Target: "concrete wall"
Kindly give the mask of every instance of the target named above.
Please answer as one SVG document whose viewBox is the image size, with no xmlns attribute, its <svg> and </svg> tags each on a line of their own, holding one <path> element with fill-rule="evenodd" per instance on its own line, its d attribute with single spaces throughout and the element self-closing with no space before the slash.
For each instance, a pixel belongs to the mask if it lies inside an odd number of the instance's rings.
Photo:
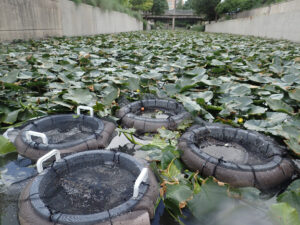
<svg viewBox="0 0 300 225">
<path fill-rule="evenodd" d="M 40 38 L 48 36 L 61 36 L 61 25 L 60 27 L 61 16 L 58 3 L 58 0 L 0 0 L 0 41 L 4 40 L 21 39 L 36 38 Z"/>
<path fill-rule="evenodd" d="M 250 35 L 279 39 L 284 39 L 296 42 L 300 42 L 300 0 L 294 0 L 261 8 L 239 13 L 236 19 L 219 22 L 206 25 L 205 32 L 232 33 L 230 34 Z"/>
<path fill-rule="evenodd" d="M 42 38 L 52 36 L 72 36 L 91 35 L 107 33 L 112 33 L 134 31 L 143 29 L 143 23 L 126 14 L 112 11 L 105 11 L 98 8 L 83 4 L 76 6 L 73 2 L 66 0 L 0 0 L 0 41 L 19 39 Z"/>
</svg>

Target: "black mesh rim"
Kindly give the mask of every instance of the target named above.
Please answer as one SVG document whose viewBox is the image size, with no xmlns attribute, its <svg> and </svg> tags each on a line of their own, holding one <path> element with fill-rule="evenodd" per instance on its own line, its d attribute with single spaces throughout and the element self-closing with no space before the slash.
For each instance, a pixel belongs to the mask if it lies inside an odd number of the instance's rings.
<svg viewBox="0 0 300 225">
<path fill-rule="evenodd" d="M 103 150 L 93 150 L 85 152 L 78 153 L 66 157 L 60 162 L 55 162 L 53 166 L 45 170 L 35 178 L 30 189 L 30 198 L 31 204 L 34 209 L 39 215 L 45 219 L 49 220 L 50 217 L 52 221 L 57 223 L 68 224 L 93 224 L 97 222 L 101 222 L 107 220 L 111 218 L 125 213 L 129 211 L 141 200 L 148 189 L 148 183 L 142 183 L 140 189 L 138 198 L 134 199 L 132 197 L 127 201 L 118 206 L 106 211 L 101 212 L 92 214 L 80 215 L 67 214 L 59 213 L 50 213 L 50 211 L 45 204 L 40 195 L 41 184 L 43 180 L 48 178 L 53 172 L 56 173 L 63 168 L 68 168 L 66 162 L 74 162 L 74 160 L 78 161 L 74 163 L 80 164 L 80 159 L 83 157 L 93 157 L 98 156 L 104 161 L 113 161 L 117 160 L 121 163 L 122 158 L 125 163 L 121 166 L 126 168 L 126 162 L 128 165 L 128 162 L 138 168 L 138 175 L 144 167 L 136 160 L 136 159 L 129 155 L 122 153 L 116 153 L 111 151 Z"/>
<path fill-rule="evenodd" d="M 126 112 L 124 116 L 120 116 L 122 120 L 125 116 L 133 119 L 147 122 L 152 123 L 166 123 L 180 119 L 182 119 L 187 116 L 188 113 L 185 110 L 183 106 L 179 103 L 173 100 L 155 99 L 149 99 L 145 100 L 142 100 L 134 102 L 131 103 L 121 108 L 122 111 Z M 175 115 L 171 116 L 170 117 L 165 119 L 147 118 L 140 116 L 135 114 L 135 112 L 139 110 L 140 107 L 155 109 L 155 108 L 160 109 L 164 109 L 175 112 Z M 165 108 L 164 104 L 168 105 Z M 173 105 L 173 107 L 170 106 Z"/>
<path fill-rule="evenodd" d="M 31 122 L 21 130 L 21 138 L 24 143 L 28 146 L 34 146 L 35 149 L 43 150 L 48 151 L 54 149 L 62 149 L 75 146 L 85 142 L 92 139 L 95 139 L 103 132 L 104 126 L 103 122 L 99 119 L 98 118 L 84 115 L 68 114 L 60 114 L 62 115 L 47 116 L 36 120 Z M 34 141 L 29 141 L 26 137 L 26 131 L 33 130 L 37 130 L 32 127 L 37 127 L 39 123 L 46 123 L 53 124 L 53 121 L 58 118 L 65 118 L 65 119 L 70 121 L 71 120 L 75 118 L 73 117 L 77 117 L 83 121 L 85 120 L 89 120 L 95 124 L 98 128 L 94 130 L 94 134 L 82 139 L 78 140 L 71 141 L 59 144 L 50 144 L 46 145 L 42 143 L 38 143 Z"/>
<path fill-rule="evenodd" d="M 268 149 L 274 154 L 270 158 L 271 160 L 264 164 L 253 165 L 247 164 L 240 164 L 232 162 L 228 162 L 212 156 L 200 150 L 196 145 L 195 140 L 197 135 L 201 132 L 216 129 L 235 129 L 236 132 L 245 131 L 245 130 L 237 128 L 233 128 L 224 126 L 215 126 L 211 125 L 211 126 L 196 127 L 190 130 L 182 136 L 181 141 L 185 141 L 192 152 L 206 161 L 219 166 L 222 167 L 235 170 L 250 171 L 264 171 L 272 169 L 278 166 L 282 162 L 283 158 L 282 158 L 280 149 L 275 146 L 274 144 L 269 141 L 262 135 L 255 132 L 246 131 L 253 134 L 260 137 L 259 138 L 263 141 L 268 144 Z M 207 133 L 206 136 L 214 138 L 214 136 L 211 136 L 211 133 Z M 185 151 L 185 148 L 180 150 Z M 231 141 L 235 142 L 234 139 Z"/>
</svg>

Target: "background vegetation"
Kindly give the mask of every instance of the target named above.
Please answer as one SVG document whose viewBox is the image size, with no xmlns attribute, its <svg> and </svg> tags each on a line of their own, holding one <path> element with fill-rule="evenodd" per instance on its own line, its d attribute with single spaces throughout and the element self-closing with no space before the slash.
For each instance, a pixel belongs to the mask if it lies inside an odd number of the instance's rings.
<svg viewBox="0 0 300 225">
<path fill-rule="evenodd" d="M 218 18 L 224 15 L 230 15 L 235 14 L 242 11 L 260 7 L 275 3 L 281 2 L 286 0 L 226 0 L 222 2 L 219 0 L 187 0 L 183 6 L 177 6 L 177 8 L 182 9 L 192 9 L 198 14 L 205 15 L 207 20 L 213 20 Z"/>
<path fill-rule="evenodd" d="M 274 3 L 281 2 L 285 0 L 225 0 L 225 1 L 218 4 L 216 8 L 216 13 L 217 11 L 218 16 L 220 16 L 224 14 L 234 14 L 242 11 L 260 7 Z"/>
<path fill-rule="evenodd" d="M 78 4 L 84 3 L 97 7 L 99 7 L 105 10 L 112 10 L 122 12 L 134 17 L 140 20 L 142 20 L 142 16 L 138 12 L 134 11 L 130 8 L 130 4 L 129 0 L 70 0 Z"/>
<path fill-rule="evenodd" d="M 156 15 L 159 15 L 164 13 L 164 11 L 168 9 L 168 5 L 167 0 L 70 0 L 78 4 L 84 3 L 87 4 L 107 10 L 113 10 L 121 12 L 126 13 L 140 20 L 142 20 L 142 16 L 141 16 L 140 12 L 151 12 Z"/>
</svg>

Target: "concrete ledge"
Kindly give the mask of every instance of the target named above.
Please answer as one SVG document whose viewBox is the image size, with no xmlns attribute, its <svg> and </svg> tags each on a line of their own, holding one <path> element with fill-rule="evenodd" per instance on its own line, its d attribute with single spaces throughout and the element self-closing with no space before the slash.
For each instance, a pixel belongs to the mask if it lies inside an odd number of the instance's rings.
<svg viewBox="0 0 300 225">
<path fill-rule="evenodd" d="M 237 19 L 229 20 L 221 22 L 214 23 L 206 25 L 205 31 L 207 32 L 228 33 L 232 34 L 249 35 L 278 39 L 284 39 L 289 40 L 295 42 L 300 42 L 300 27 L 299 23 L 300 19 L 300 0 L 294 0 L 261 8 L 243 12 L 237 15 Z"/>
</svg>

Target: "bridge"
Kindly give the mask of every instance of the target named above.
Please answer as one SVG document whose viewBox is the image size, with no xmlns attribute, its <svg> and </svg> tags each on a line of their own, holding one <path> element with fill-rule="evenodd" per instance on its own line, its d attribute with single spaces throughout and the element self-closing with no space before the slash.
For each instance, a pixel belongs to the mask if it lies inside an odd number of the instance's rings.
<svg viewBox="0 0 300 225">
<path fill-rule="evenodd" d="M 193 10 L 168 10 L 162 15 L 155 15 L 147 13 L 145 13 L 143 14 L 143 18 L 146 20 L 153 20 L 154 22 L 160 20 L 172 20 L 172 29 L 176 28 L 175 27 L 175 19 L 182 20 L 188 20 L 192 22 L 204 21 L 204 16 L 195 15 Z"/>
<path fill-rule="evenodd" d="M 193 11 L 194 10 L 168 10 L 162 15 L 157 15 L 149 14 L 147 13 L 143 14 L 143 18 L 147 20 L 151 20 L 151 19 L 155 20 L 164 19 L 174 19 L 172 18 L 179 19 L 185 19 L 196 20 L 200 20 L 200 21 L 204 20 L 204 16 L 195 15 Z"/>
</svg>

